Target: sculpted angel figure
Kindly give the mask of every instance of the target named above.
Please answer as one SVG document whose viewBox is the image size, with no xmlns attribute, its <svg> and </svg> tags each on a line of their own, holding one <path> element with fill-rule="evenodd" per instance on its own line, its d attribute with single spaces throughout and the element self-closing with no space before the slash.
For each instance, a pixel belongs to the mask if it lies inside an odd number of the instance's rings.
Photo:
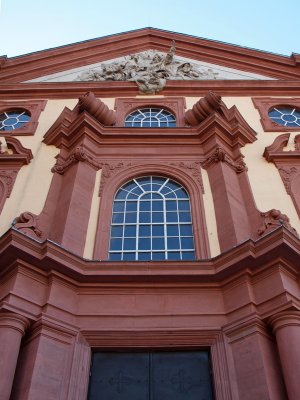
<svg viewBox="0 0 300 400">
<path fill-rule="evenodd" d="M 191 63 L 187 62 L 181 64 L 177 69 L 176 75 L 181 77 L 183 79 L 192 79 L 199 78 L 200 74 L 194 69 Z"/>
<path fill-rule="evenodd" d="M 148 74 L 145 78 L 140 78 L 136 79 L 136 82 L 139 88 L 139 91 L 144 94 L 154 94 L 158 92 L 163 89 L 166 83 L 166 75 L 164 71 L 159 71 L 157 72 Z"/>
</svg>

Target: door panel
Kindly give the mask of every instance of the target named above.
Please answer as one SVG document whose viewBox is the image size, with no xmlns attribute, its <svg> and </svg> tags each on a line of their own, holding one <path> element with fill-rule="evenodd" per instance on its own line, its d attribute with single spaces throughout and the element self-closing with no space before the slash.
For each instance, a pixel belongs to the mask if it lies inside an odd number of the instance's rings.
<svg viewBox="0 0 300 400">
<path fill-rule="evenodd" d="M 149 353 L 93 353 L 93 362 L 92 373 L 90 383 L 89 400 L 149 400 Z"/>
<path fill-rule="evenodd" d="M 213 400 L 211 378 L 209 368 L 209 355 L 207 351 L 198 351 L 194 352 L 188 351 L 184 352 L 161 352 L 127 353 L 114 353 L 106 352 L 93 354 L 93 358 L 92 373 L 90 383 L 89 400 Z"/>
<path fill-rule="evenodd" d="M 212 400 L 211 382 L 209 368 L 208 352 L 168 352 L 166 353 L 162 352 L 160 353 L 154 353 L 152 357 L 152 386 L 153 400 Z"/>
</svg>

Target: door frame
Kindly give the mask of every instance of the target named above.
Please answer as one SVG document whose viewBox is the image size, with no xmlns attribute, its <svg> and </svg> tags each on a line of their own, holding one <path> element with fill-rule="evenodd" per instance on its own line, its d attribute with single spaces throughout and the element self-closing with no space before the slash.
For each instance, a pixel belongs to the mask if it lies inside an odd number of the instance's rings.
<svg viewBox="0 0 300 400">
<path fill-rule="evenodd" d="M 230 357 L 227 356 L 227 348 L 225 335 L 219 330 L 161 330 L 133 331 L 129 330 L 127 331 L 81 331 L 81 333 L 93 351 L 128 351 L 132 352 L 147 351 L 162 351 L 205 350 L 209 349 L 211 357 L 212 381 L 215 400 L 233 400 L 232 389 L 230 385 L 230 372 L 233 368 Z M 87 385 L 89 380 L 87 378 Z"/>
</svg>

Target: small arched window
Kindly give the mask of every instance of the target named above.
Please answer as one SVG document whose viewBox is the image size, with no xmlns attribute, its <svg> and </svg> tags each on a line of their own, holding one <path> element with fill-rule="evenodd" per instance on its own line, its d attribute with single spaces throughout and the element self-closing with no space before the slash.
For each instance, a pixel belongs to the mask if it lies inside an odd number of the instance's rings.
<svg viewBox="0 0 300 400">
<path fill-rule="evenodd" d="M 112 218 L 109 255 L 109 260 L 195 260 L 195 254 L 189 195 L 185 189 L 178 183 L 165 177 L 147 176 L 135 179 L 123 185 L 117 192 L 114 200 Z"/>
<path fill-rule="evenodd" d="M 176 120 L 175 116 L 168 111 L 162 108 L 143 108 L 134 111 L 127 116 L 125 120 L 125 127 L 161 128 L 166 127 L 176 127 Z"/>
</svg>

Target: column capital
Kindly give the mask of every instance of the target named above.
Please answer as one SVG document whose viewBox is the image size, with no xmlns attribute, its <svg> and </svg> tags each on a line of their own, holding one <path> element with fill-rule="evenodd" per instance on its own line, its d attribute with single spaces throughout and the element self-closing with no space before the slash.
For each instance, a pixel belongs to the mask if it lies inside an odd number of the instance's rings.
<svg viewBox="0 0 300 400">
<path fill-rule="evenodd" d="M 7 312 L 3 311 L 5 312 L 0 312 L 0 329 L 4 327 L 7 328 L 14 329 L 18 331 L 23 335 L 30 324 L 30 321 L 25 317 L 19 314 L 18 314 L 11 312 Z"/>
<path fill-rule="evenodd" d="M 280 329 L 285 327 L 292 326 L 299 326 L 300 328 L 300 311 L 294 310 L 288 310 L 276 314 L 268 319 L 269 324 L 272 326 L 273 330 L 274 333 Z"/>
</svg>

